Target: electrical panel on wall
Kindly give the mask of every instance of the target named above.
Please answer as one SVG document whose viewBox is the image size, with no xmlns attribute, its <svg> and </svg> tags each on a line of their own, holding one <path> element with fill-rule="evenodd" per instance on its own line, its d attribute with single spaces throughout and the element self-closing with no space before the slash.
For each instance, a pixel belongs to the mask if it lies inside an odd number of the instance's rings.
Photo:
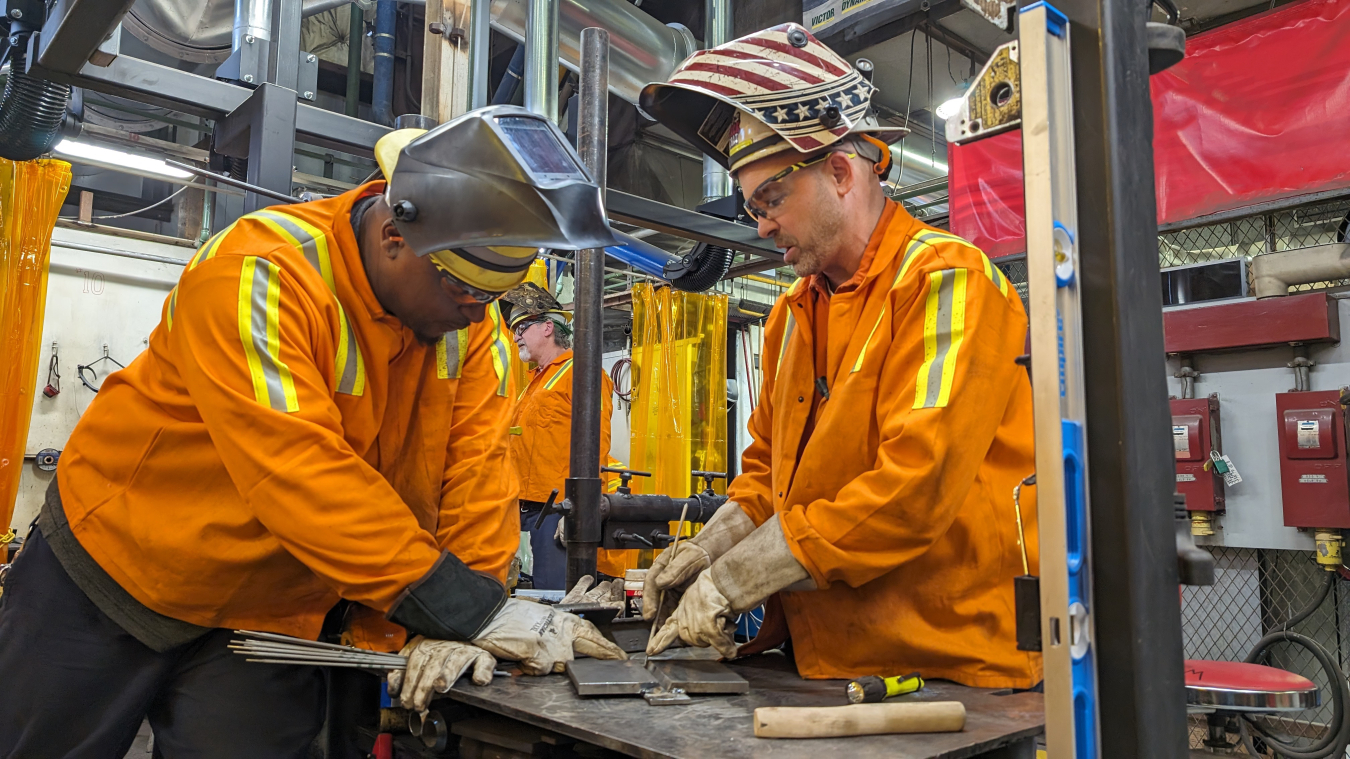
<svg viewBox="0 0 1350 759">
<path fill-rule="evenodd" d="M 1350 528 L 1350 476 L 1347 472 L 1347 458 L 1343 398 L 1344 390 L 1282 392 L 1276 395 L 1277 429 L 1280 456 L 1281 488 L 1285 525 L 1304 528 Z"/>
<path fill-rule="evenodd" d="M 1213 515 L 1224 513 L 1225 507 L 1222 446 L 1218 395 L 1213 394 L 1206 398 L 1192 399 L 1174 399 L 1170 401 L 1174 452 L 1176 467 L 1176 491 L 1186 496 L 1186 509 L 1191 514 L 1193 530 L 1200 535 L 1213 534 Z"/>
</svg>

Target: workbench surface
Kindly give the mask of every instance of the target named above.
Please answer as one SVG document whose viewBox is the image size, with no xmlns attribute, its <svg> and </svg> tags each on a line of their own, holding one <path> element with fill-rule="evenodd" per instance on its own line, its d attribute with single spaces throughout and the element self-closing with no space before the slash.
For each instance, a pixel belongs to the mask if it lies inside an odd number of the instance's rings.
<svg viewBox="0 0 1350 759">
<path fill-rule="evenodd" d="M 566 675 L 497 677 L 490 686 L 474 686 L 463 677 L 450 693 L 452 699 L 526 723 L 633 756 L 651 758 L 760 757 L 818 759 L 828 756 L 885 756 L 900 759 L 958 759 L 977 755 L 1041 733 L 1044 725 L 1042 696 L 1034 693 L 995 695 L 998 691 L 970 688 L 943 681 L 929 682 L 922 692 L 893 699 L 899 701 L 957 700 L 966 704 L 967 724 L 961 733 L 870 736 L 812 739 L 761 739 L 754 737 L 752 719 L 753 709 L 763 706 L 809 706 L 846 705 L 845 680 L 802 680 L 786 657 L 772 652 L 728 665 L 750 683 L 750 693 L 736 696 L 696 696 L 687 704 L 652 706 L 639 696 L 578 697 Z"/>
</svg>

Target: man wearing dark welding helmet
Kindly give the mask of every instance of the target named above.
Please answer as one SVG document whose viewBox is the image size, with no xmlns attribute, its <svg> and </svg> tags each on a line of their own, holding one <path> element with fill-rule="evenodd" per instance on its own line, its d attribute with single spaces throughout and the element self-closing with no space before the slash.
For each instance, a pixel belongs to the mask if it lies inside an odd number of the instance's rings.
<svg viewBox="0 0 1350 759">
<path fill-rule="evenodd" d="M 518 544 L 517 489 L 506 451 L 512 389 L 507 362 L 512 340 L 494 300 L 521 280 L 540 248 L 580 249 L 612 244 L 597 190 L 555 126 L 509 105 L 477 111 L 430 131 L 396 130 L 375 146 L 384 177 L 337 197 L 247 214 L 209 240 L 186 266 L 141 357 L 107 379 L 70 439 L 41 514 L 0 595 L 0 664 L 7 695 L 0 699 L 0 756 L 122 756 L 147 716 L 155 732 L 157 755 L 304 757 L 323 720 L 323 675 L 313 667 L 249 663 L 227 650 L 233 629 L 247 628 L 314 638 L 339 600 L 353 602 L 346 633 L 360 646 L 408 653 L 411 666 L 389 683 L 409 707 L 424 709 L 433 690 L 445 691 L 469 667 L 479 684 L 491 677 L 495 657 L 518 660 L 531 675 L 553 671 L 576 654 L 623 658 L 588 622 L 507 596 L 503 581 Z"/>
</svg>

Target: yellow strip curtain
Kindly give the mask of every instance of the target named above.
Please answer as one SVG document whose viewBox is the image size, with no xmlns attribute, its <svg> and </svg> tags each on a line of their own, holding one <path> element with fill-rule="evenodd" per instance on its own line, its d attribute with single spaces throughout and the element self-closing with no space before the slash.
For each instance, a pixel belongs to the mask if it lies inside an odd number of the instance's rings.
<svg viewBox="0 0 1350 759">
<path fill-rule="evenodd" d="M 5 357 L 0 363 L 0 536 L 9 535 L 36 390 L 52 231 L 71 181 L 70 163 L 54 160 L 19 162 L 0 159 L 0 354 Z"/>
</svg>

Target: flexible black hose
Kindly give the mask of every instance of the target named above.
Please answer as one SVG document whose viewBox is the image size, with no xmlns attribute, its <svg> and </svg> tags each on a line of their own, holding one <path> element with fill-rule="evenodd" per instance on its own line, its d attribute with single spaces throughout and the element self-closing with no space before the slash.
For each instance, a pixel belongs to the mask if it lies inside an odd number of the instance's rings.
<svg viewBox="0 0 1350 759">
<path fill-rule="evenodd" d="M 1333 716 L 1326 735 L 1307 747 L 1296 748 L 1273 736 L 1263 727 L 1245 715 L 1241 716 L 1242 721 L 1265 742 L 1278 756 L 1290 759 L 1323 759 L 1334 756 L 1343 756 L 1350 741 L 1350 720 L 1346 720 L 1346 706 L 1350 699 L 1350 687 L 1343 672 L 1325 649 L 1308 636 L 1286 630 L 1280 630 L 1267 635 L 1258 642 L 1246 659 L 1246 663 L 1257 663 L 1272 644 L 1283 641 L 1304 647 L 1315 657 L 1326 673 L 1332 688 Z M 1251 743 L 1244 734 L 1244 745 Z"/>
<path fill-rule="evenodd" d="M 664 274 L 676 289 L 691 292 L 701 292 L 710 288 L 722 279 L 728 271 L 736 253 L 729 248 L 701 243 L 678 261 L 666 265 Z"/>
<path fill-rule="evenodd" d="M 0 98 L 0 157 L 11 160 L 24 161 L 35 159 L 48 152 L 60 137 L 60 130 L 71 92 L 69 85 L 54 83 L 26 74 L 23 47 L 17 44 L 13 49 L 10 70 L 3 94 Z"/>
<path fill-rule="evenodd" d="M 1338 572 L 1325 572 L 1325 580 L 1315 599 L 1311 602 L 1307 606 L 1281 625 L 1273 629 L 1272 632 L 1287 630 L 1291 629 L 1311 616 L 1321 605 L 1328 595 L 1335 582 Z"/>
</svg>

